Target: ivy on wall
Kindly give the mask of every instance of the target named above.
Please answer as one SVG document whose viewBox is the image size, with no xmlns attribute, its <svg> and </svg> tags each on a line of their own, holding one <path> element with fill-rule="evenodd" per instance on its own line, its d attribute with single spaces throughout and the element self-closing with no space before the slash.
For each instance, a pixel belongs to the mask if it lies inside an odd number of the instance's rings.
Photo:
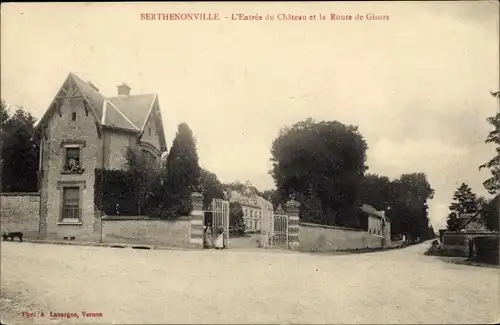
<svg viewBox="0 0 500 325">
<path fill-rule="evenodd" d="M 134 187 L 135 181 L 135 175 L 129 172 L 120 170 L 110 170 L 96 169 L 95 172 L 94 196 L 96 207 L 106 215 L 116 215 L 131 216 L 146 215 L 148 212 L 148 199 L 146 194 L 138 192 Z"/>
</svg>

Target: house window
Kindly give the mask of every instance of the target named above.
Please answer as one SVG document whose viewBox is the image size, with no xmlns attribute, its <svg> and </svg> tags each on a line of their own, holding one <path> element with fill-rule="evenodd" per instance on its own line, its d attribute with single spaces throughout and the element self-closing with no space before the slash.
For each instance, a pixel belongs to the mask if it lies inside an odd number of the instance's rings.
<svg viewBox="0 0 500 325">
<path fill-rule="evenodd" d="M 76 121 L 76 112 L 72 112 L 71 116 L 71 120 L 74 121 Z"/>
<path fill-rule="evenodd" d="M 64 187 L 63 190 L 62 214 L 61 218 L 63 222 L 76 222 L 80 220 L 80 187 Z"/>
<path fill-rule="evenodd" d="M 151 164 L 156 164 L 156 157 L 150 152 L 146 150 L 142 150 L 142 154 L 145 161 L 149 162 Z"/>
<path fill-rule="evenodd" d="M 151 136 L 152 132 L 151 133 L 151 128 L 149 128 L 148 133 L 149 131 L 149 136 Z"/>
<path fill-rule="evenodd" d="M 66 149 L 66 165 L 73 166 L 80 166 L 80 148 L 78 147 L 69 147 L 67 148 Z"/>
</svg>

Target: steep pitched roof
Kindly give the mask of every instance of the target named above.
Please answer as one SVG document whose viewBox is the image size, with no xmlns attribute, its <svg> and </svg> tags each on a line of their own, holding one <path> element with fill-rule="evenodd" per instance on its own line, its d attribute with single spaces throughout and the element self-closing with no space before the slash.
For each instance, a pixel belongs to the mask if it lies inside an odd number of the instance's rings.
<svg viewBox="0 0 500 325">
<path fill-rule="evenodd" d="M 132 123 L 128 117 L 123 114 L 119 109 L 108 100 L 104 100 L 103 109 L 104 114 L 101 123 L 105 125 L 116 127 L 124 129 L 137 130 L 138 132 L 139 127 Z"/>
<path fill-rule="evenodd" d="M 70 75 L 79 89 L 83 92 L 86 97 L 94 104 L 93 107 L 96 113 L 98 118 L 101 119 L 102 117 L 102 110 L 103 104 L 105 97 L 95 89 L 87 82 L 83 80 L 73 72 L 70 72 Z"/>
<path fill-rule="evenodd" d="M 369 214 L 374 215 L 380 218 L 384 218 L 384 214 L 380 211 L 378 211 L 373 207 L 369 205 L 365 204 L 364 204 L 359 208 L 363 211 Z"/>
<path fill-rule="evenodd" d="M 483 226 L 484 229 L 485 227 L 485 222 L 480 210 L 475 213 L 466 213 L 462 214 L 459 218 L 461 226 L 457 230 L 467 229 L 469 225 L 475 222 L 479 223 L 479 225 Z"/>
<path fill-rule="evenodd" d="M 145 124 L 150 113 L 151 108 L 155 100 L 156 94 L 143 94 L 139 95 L 121 96 L 111 97 L 107 99 L 124 114 L 128 117 L 131 122 L 140 129 L 142 130 Z"/>
<path fill-rule="evenodd" d="M 89 103 L 98 123 L 101 125 L 115 127 L 136 132 L 142 132 L 148 118 L 157 96 L 156 94 L 135 95 L 127 96 L 106 97 L 102 94 L 92 85 L 74 73 L 70 72 L 65 82 L 73 82 L 83 95 L 88 103 Z M 54 109 L 54 99 L 50 106 L 38 124 L 42 125 Z"/>
</svg>

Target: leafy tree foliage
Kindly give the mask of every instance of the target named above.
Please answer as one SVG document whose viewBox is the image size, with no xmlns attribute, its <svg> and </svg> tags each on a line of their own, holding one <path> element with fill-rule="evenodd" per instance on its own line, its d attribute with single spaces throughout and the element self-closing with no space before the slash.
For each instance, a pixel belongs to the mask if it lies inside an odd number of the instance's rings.
<svg viewBox="0 0 500 325">
<path fill-rule="evenodd" d="M 230 202 L 229 207 L 230 211 L 229 214 L 229 218 L 230 226 L 234 233 L 239 234 L 244 234 L 246 227 L 243 217 L 244 215 L 243 210 L 240 204 L 236 202 Z"/>
<path fill-rule="evenodd" d="M 223 187 L 215 174 L 205 169 L 201 169 L 199 184 L 200 184 L 200 190 L 204 196 L 204 208 L 207 209 L 214 198 L 223 198 L 224 196 Z"/>
<path fill-rule="evenodd" d="M 263 191 L 261 194 L 262 197 L 273 204 L 273 208 L 276 209 L 280 205 L 284 205 L 286 202 L 285 198 L 280 194 L 280 192 L 274 189 L 270 189 Z"/>
<path fill-rule="evenodd" d="M 112 170 L 96 169 L 95 172 L 94 195 L 94 202 L 97 209 L 107 215 L 116 215 L 127 216 L 145 215 L 147 213 L 146 202 L 140 202 L 138 198 L 139 193 L 136 189 L 134 185 L 135 182 L 133 173 L 121 170 Z M 116 209 L 117 205 L 120 206 L 118 210 Z"/>
<path fill-rule="evenodd" d="M 226 183 L 222 185 L 224 191 L 232 190 L 235 191 L 242 193 L 246 191 L 250 191 L 250 192 L 260 196 L 262 196 L 262 193 L 254 186 L 248 181 L 244 183 L 243 183 L 239 181 L 234 181 L 236 182 Z"/>
<path fill-rule="evenodd" d="M 395 183 L 392 182 L 388 177 L 375 174 L 366 174 L 364 178 L 360 199 L 362 203 L 370 205 L 379 211 L 383 211 L 387 210 L 390 206 L 394 204 L 396 192 Z"/>
<path fill-rule="evenodd" d="M 434 230 L 429 224 L 427 201 L 434 197 L 434 191 L 431 187 L 424 173 L 413 173 L 409 174 L 403 174 L 399 179 L 391 180 L 384 176 L 373 174 L 366 174 L 361 193 L 361 202 L 372 206 L 379 211 L 386 211 L 387 215 L 391 221 L 391 232 L 394 234 L 406 234 L 414 238 L 418 237 L 423 238 L 434 238 Z"/>
<path fill-rule="evenodd" d="M 460 225 L 459 219 L 456 212 L 451 212 L 447 218 L 447 229 L 450 231 L 456 231 L 459 229 Z"/>
<path fill-rule="evenodd" d="M 178 130 L 172 146 L 167 158 L 166 165 L 166 185 L 171 196 L 172 205 L 176 207 L 179 214 L 188 214 L 192 207 L 190 200 L 191 193 L 199 189 L 200 175 L 201 171 L 194 137 L 192 131 L 186 123 L 182 123 L 178 126 Z"/>
<path fill-rule="evenodd" d="M 126 170 L 111 170 L 95 169 L 95 175 L 96 175 L 94 188 L 95 202 L 96 206 L 107 215 L 117 215 L 116 205 L 118 204 L 119 208 L 119 214 L 127 216 L 147 215 L 151 215 L 151 210 L 155 207 L 152 192 L 154 185 L 160 174 L 158 167 L 140 153 L 140 151 L 131 148 L 127 148 L 126 159 Z"/>
<path fill-rule="evenodd" d="M 473 193 L 471 188 L 466 184 L 462 183 L 455 192 L 453 197 L 453 201 L 449 207 L 450 211 L 454 212 L 458 215 L 466 213 L 474 213 L 478 211 L 479 207 L 479 202 L 477 197 L 475 193 Z"/>
<path fill-rule="evenodd" d="M 192 132 L 186 124 L 182 123 L 178 128 L 178 132 L 165 162 L 158 166 L 136 151 L 129 149 L 127 155 L 126 171 L 116 171 L 126 175 L 127 184 L 123 186 L 133 192 L 132 201 L 140 203 L 140 211 L 146 213 L 152 218 L 173 219 L 189 213 L 191 208 L 190 196 L 193 191 L 207 192 L 209 197 L 222 197 L 220 184 L 215 175 L 207 171 L 202 172 L 198 164 L 198 157 Z M 130 193 L 125 197 L 131 201 Z"/>
<path fill-rule="evenodd" d="M 6 103 L 2 99 L 0 107 L 0 132 L 1 138 L 0 145 L 1 191 L 8 192 L 33 192 L 38 190 L 38 182 L 39 144 L 33 140 L 35 119 L 32 115 L 21 107 L 17 108 L 13 115 L 10 114 Z"/>
<path fill-rule="evenodd" d="M 135 189 L 135 200 L 138 204 L 138 209 L 139 215 L 146 213 L 149 199 L 152 194 L 151 190 L 154 182 L 158 179 L 159 175 L 158 167 L 150 161 L 142 154 L 140 150 L 129 148 L 127 148 L 126 157 L 126 166 L 128 174 L 130 174 L 130 188 Z"/>
<path fill-rule="evenodd" d="M 496 155 L 491 159 L 487 162 L 479 167 L 481 169 L 486 168 L 490 169 L 492 176 L 483 183 L 484 187 L 488 190 L 489 193 L 494 195 L 499 193 L 500 189 L 500 112 L 497 112 L 495 115 L 487 118 L 487 122 L 494 128 L 489 134 L 485 142 L 487 143 L 491 143 L 496 145 Z M 500 92 L 491 93 L 495 98 L 500 98 Z"/>
<path fill-rule="evenodd" d="M 486 223 L 487 229 L 494 231 L 498 231 L 499 229 L 500 202 L 500 194 L 497 194 L 493 199 L 489 200 L 484 200 L 482 207 L 482 215 Z"/>
<path fill-rule="evenodd" d="M 301 203 L 312 197 L 317 198 L 328 223 L 349 226 L 356 223 L 355 214 L 358 205 L 359 191 L 362 183 L 365 170 L 367 144 L 356 126 L 345 125 L 337 121 L 314 122 L 311 118 L 297 123 L 289 128 L 282 129 L 279 135 L 273 142 L 271 151 L 273 167 L 271 173 L 280 194 L 284 197 L 294 194 Z"/>
</svg>

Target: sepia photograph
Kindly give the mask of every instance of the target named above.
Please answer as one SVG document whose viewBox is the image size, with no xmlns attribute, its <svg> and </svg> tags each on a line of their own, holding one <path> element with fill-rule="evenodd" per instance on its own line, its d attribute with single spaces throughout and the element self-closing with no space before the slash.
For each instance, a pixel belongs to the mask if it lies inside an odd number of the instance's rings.
<svg viewBox="0 0 500 325">
<path fill-rule="evenodd" d="M 472 1 L 172 2 L 1 3 L 0 210 L 1 236 L 0 308 L 1 325 L 49 324 L 497 324 L 500 320 L 499 220 L 500 212 L 500 6 L 497 0 Z"/>
</svg>

